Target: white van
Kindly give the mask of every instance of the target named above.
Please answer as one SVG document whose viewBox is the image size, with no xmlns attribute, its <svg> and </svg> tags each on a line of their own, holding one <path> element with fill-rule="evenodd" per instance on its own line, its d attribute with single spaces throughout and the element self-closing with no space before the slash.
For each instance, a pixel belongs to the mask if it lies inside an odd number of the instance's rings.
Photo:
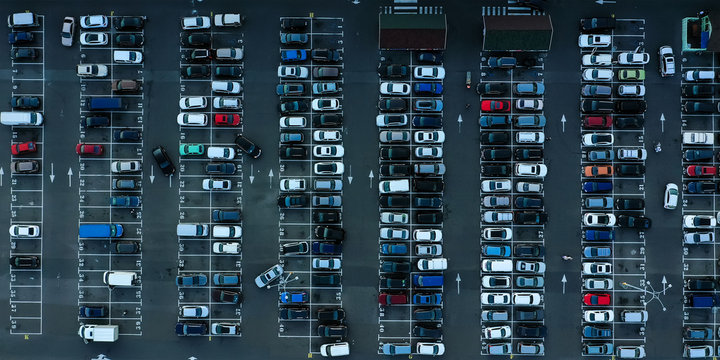
<svg viewBox="0 0 720 360">
<path fill-rule="evenodd" d="M 497 260 L 493 259 L 491 260 L 483 260 L 481 264 L 482 271 L 487 272 L 513 272 L 513 264 L 512 260 Z"/>
<path fill-rule="evenodd" d="M 137 273 L 133 272 L 123 271 L 106 271 L 103 275 L 103 282 L 107 285 L 111 287 L 118 286 L 127 287 L 135 285 L 137 278 Z"/>
<path fill-rule="evenodd" d="M 189 223 L 181 223 L 177 225 L 177 236 L 207 236 L 209 232 L 209 227 L 207 224 Z"/>
<path fill-rule="evenodd" d="M 8 16 L 8 28 L 17 28 L 32 27 L 39 26 L 38 18 L 34 13 L 26 12 L 20 13 L 15 13 Z"/>
<path fill-rule="evenodd" d="M 691 70 L 685 72 L 684 77 L 686 81 L 710 81 L 714 79 L 715 75 L 714 71 L 708 70 Z"/>
<path fill-rule="evenodd" d="M 86 343 L 91 342 L 113 342 L 117 341 L 118 337 L 119 329 L 118 325 L 81 325 L 79 329 L 78 334 Z"/>
<path fill-rule="evenodd" d="M 321 355 L 325 357 L 333 357 L 346 356 L 350 354 L 349 347 L 349 342 L 342 342 L 340 343 L 335 343 L 325 344 L 321 345 L 320 350 Z"/>
<path fill-rule="evenodd" d="M 621 313 L 621 318 L 623 322 L 630 323 L 645 323 L 648 318 L 648 312 L 643 310 L 626 310 Z"/>
<path fill-rule="evenodd" d="M 16 111 L 14 112 L 0 112 L 0 124 L 4 125 L 15 126 L 35 126 L 42 125 L 43 121 L 43 115 L 38 112 L 34 112 Z"/>
</svg>

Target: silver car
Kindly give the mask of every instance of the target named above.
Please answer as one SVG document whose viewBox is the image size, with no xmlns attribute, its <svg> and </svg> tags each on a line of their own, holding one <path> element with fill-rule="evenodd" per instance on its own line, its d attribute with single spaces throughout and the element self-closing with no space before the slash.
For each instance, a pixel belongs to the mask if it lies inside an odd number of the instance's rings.
<svg viewBox="0 0 720 360">
<path fill-rule="evenodd" d="M 260 288 L 265 286 L 274 280 L 280 277 L 283 273 L 283 267 L 277 264 L 271 267 L 255 278 L 255 284 Z"/>
</svg>

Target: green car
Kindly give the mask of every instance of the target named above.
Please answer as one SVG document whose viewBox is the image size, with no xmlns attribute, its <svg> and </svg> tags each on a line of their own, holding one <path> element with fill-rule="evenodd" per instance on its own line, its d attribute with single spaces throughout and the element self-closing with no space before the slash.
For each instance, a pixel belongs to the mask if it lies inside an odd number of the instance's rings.
<svg viewBox="0 0 720 360">
<path fill-rule="evenodd" d="M 620 80 L 644 80 L 645 78 L 645 70 L 637 69 L 624 69 L 619 71 L 619 75 L 618 75 Z"/>
<path fill-rule="evenodd" d="M 203 144 L 181 144 L 179 148 L 179 151 L 180 155 L 203 155 L 205 151 L 204 146 Z"/>
</svg>

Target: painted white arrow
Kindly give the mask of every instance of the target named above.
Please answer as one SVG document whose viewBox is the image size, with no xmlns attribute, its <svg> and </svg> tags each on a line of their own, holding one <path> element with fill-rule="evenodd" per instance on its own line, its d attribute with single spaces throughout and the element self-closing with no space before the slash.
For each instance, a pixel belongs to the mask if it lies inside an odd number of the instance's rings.
<svg viewBox="0 0 720 360">
<path fill-rule="evenodd" d="M 71 168 L 69 168 L 67 175 L 68 175 L 68 179 L 69 183 L 68 186 L 71 187 L 72 187 L 72 177 L 73 173 Z"/>
<path fill-rule="evenodd" d="M 663 295 L 667 294 L 666 293 L 667 285 L 666 287 L 667 281 L 667 280 L 665 276 L 664 275 L 661 282 L 663 285 Z"/>
<path fill-rule="evenodd" d="M 460 286 L 461 278 L 459 273 L 458 273 L 455 280 L 456 280 L 457 286 L 457 293 L 459 296 L 460 292 Z"/>
<path fill-rule="evenodd" d="M 151 183 L 154 183 L 155 176 L 154 175 L 154 167 L 151 167 L 151 173 L 149 177 Z"/>
<path fill-rule="evenodd" d="M 0 186 L 3 186 L 3 180 L 4 170 L 1 166 L 0 168 Z"/>
<path fill-rule="evenodd" d="M 55 175 L 54 174 L 54 163 L 51 163 L 51 175 L 50 173 L 49 177 L 51 181 L 51 183 L 54 182 Z"/>
<path fill-rule="evenodd" d="M 252 184 L 254 182 L 255 176 L 253 175 L 254 173 L 254 164 L 251 164 L 251 172 L 249 176 L 250 183 Z"/>
<path fill-rule="evenodd" d="M 565 115 L 563 113 L 562 119 L 561 117 L 562 129 L 564 133 L 565 131 L 565 124 L 567 120 L 566 119 Z"/>
<path fill-rule="evenodd" d="M 462 116 L 460 113 L 457 120 L 458 124 L 458 132 L 461 133 L 461 125 L 463 121 Z"/>
<path fill-rule="evenodd" d="M 353 177 L 352 174 L 352 167 L 353 166 L 349 165 L 349 171 L 348 180 L 349 184 L 352 184 Z"/>
<path fill-rule="evenodd" d="M 661 131 L 664 132 L 664 124 L 665 120 L 664 113 L 661 113 L 660 122 L 661 120 Z"/>
<path fill-rule="evenodd" d="M 270 184 L 270 188 L 272 188 L 272 179 L 274 175 L 272 170 L 271 168 L 268 174 Z"/>
<path fill-rule="evenodd" d="M 566 284 L 567 280 L 565 274 L 563 274 L 562 280 L 561 280 L 563 288 L 563 294 L 565 294 Z"/>
<path fill-rule="evenodd" d="M 606 4 L 613 4 L 617 2 L 614 0 L 596 0 L 596 3 L 601 5 Z"/>
<path fill-rule="evenodd" d="M 372 189 L 374 175 L 372 169 L 369 174 L 370 189 L 371 187 Z"/>
</svg>

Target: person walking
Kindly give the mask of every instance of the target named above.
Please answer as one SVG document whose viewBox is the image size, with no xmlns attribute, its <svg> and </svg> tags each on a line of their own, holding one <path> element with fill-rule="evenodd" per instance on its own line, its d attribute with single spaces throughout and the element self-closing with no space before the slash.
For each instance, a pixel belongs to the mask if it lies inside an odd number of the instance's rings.
<svg viewBox="0 0 720 360">
<path fill-rule="evenodd" d="M 573 258 L 569 256 L 565 255 L 564 256 L 563 254 L 562 259 L 566 261 L 573 260 Z"/>
</svg>

